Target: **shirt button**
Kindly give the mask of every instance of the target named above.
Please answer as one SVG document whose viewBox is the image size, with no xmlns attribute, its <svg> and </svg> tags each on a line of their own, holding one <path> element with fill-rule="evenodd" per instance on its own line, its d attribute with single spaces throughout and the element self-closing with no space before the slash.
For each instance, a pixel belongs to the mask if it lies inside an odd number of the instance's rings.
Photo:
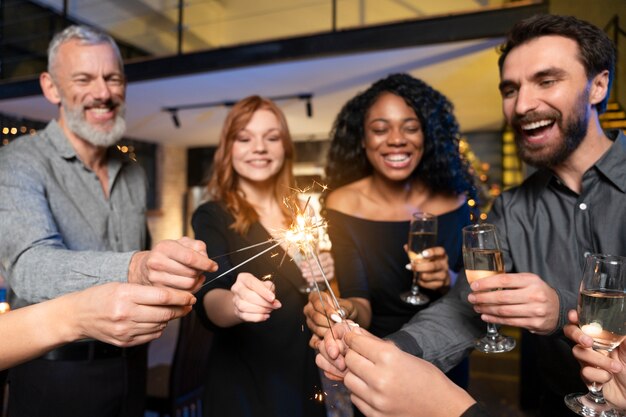
<svg viewBox="0 0 626 417">
<path fill-rule="evenodd" d="M 581 210 L 585 210 L 587 209 L 587 205 L 585 203 L 581 203 L 579 206 L 579 207 Z"/>
</svg>

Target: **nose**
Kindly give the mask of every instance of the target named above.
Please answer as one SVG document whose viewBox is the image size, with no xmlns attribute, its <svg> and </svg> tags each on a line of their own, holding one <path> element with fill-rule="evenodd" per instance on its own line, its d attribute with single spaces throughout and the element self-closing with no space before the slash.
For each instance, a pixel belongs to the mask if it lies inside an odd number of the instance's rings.
<svg viewBox="0 0 626 417">
<path fill-rule="evenodd" d="M 530 88 L 523 87 L 518 90 L 516 97 L 515 104 L 514 108 L 517 115 L 523 115 L 537 108 L 538 101 L 532 89 Z"/>
<path fill-rule="evenodd" d="M 93 97 L 102 101 L 108 101 L 111 97 L 111 91 L 109 86 L 104 78 L 99 77 L 95 79 L 93 84 L 92 93 Z"/>
<path fill-rule="evenodd" d="M 267 149 L 265 141 L 262 137 L 257 137 L 252 140 L 253 150 L 253 152 L 258 153 L 264 153 L 268 150 Z"/>
<path fill-rule="evenodd" d="M 402 146 L 406 144 L 406 139 L 403 134 L 402 130 L 398 128 L 393 128 L 395 129 L 391 129 L 389 136 L 387 138 L 387 144 L 390 146 Z"/>
</svg>

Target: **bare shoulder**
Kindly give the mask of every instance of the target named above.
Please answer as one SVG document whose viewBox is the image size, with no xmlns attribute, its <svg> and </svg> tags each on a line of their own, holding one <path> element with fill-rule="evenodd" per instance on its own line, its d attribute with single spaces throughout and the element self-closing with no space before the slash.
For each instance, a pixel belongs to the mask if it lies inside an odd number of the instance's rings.
<svg viewBox="0 0 626 417">
<path fill-rule="evenodd" d="M 333 191 L 331 191 L 326 200 L 326 204 L 327 208 L 348 214 L 352 214 L 356 212 L 360 206 L 363 194 L 363 188 L 364 184 L 363 180 L 359 180 L 343 186 Z"/>
<path fill-rule="evenodd" d="M 466 203 L 466 196 L 463 194 L 458 195 L 452 194 L 434 194 L 428 199 L 427 206 L 429 207 L 424 207 L 424 210 L 434 214 L 439 215 L 451 212 L 457 209 Z"/>
</svg>

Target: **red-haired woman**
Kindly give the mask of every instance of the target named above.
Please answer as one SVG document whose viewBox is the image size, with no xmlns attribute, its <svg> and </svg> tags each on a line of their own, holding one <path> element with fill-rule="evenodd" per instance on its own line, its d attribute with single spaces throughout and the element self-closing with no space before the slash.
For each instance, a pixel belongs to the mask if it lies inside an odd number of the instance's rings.
<svg viewBox="0 0 626 417">
<path fill-rule="evenodd" d="M 196 308 L 203 320 L 215 333 L 208 372 L 203 405 L 205 416 L 220 417 L 292 417 L 325 416 L 324 402 L 319 401 L 321 389 L 319 374 L 314 362 L 315 353 L 308 345 L 310 335 L 302 310 L 308 298 L 298 290 L 303 284 L 303 273 L 283 247 L 278 247 L 255 259 L 223 277 L 210 282 L 216 276 L 256 254 L 267 246 L 234 253 L 238 249 L 275 238 L 276 232 L 289 226 L 293 216 L 283 203 L 284 198 L 292 195 L 295 183 L 292 171 L 294 147 L 284 115 L 272 101 L 256 96 L 251 96 L 240 101 L 233 107 L 226 119 L 215 155 L 212 177 L 208 188 L 212 201 L 201 205 L 193 215 L 192 224 L 196 237 L 207 244 L 207 253 L 216 258 L 220 268 L 217 273 L 206 273 L 208 285 L 199 290 Z M 321 255 L 328 272 L 332 276 L 332 259 L 328 253 Z M 264 281 L 259 279 L 270 274 L 273 279 Z"/>
</svg>

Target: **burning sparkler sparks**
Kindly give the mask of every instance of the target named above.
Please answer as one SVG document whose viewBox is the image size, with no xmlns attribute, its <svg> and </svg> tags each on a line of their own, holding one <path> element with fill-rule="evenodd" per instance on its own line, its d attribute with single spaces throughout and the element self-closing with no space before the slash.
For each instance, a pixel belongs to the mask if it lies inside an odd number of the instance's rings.
<svg viewBox="0 0 626 417">
<path fill-rule="evenodd" d="M 312 186 L 294 191 L 293 195 L 284 199 L 283 203 L 293 215 L 294 220 L 288 228 L 276 231 L 272 234 L 277 237 L 267 241 L 248 246 L 229 253 L 216 256 L 213 259 L 255 248 L 268 244 L 273 245 L 252 256 L 203 284 L 205 286 L 216 280 L 237 269 L 256 258 L 281 245 L 287 246 L 286 254 L 291 247 L 302 254 L 313 271 L 312 260 L 319 270 L 330 295 L 336 314 L 327 317 L 330 326 L 331 316 L 333 321 L 341 321 L 345 316 L 345 312 L 339 303 L 332 289 L 318 256 L 317 252 L 320 236 L 325 235 L 326 222 L 315 214 L 310 205 L 311 196 L 303 206 L 296 195 L 307 193 L 317 185 L 324 191 L 328 188 L 324 185 L 314 182 Z M 322 306 L 325 306 L 318 283 L 314 280 L 315 290 L 319 295 Z"/>
</svg>

